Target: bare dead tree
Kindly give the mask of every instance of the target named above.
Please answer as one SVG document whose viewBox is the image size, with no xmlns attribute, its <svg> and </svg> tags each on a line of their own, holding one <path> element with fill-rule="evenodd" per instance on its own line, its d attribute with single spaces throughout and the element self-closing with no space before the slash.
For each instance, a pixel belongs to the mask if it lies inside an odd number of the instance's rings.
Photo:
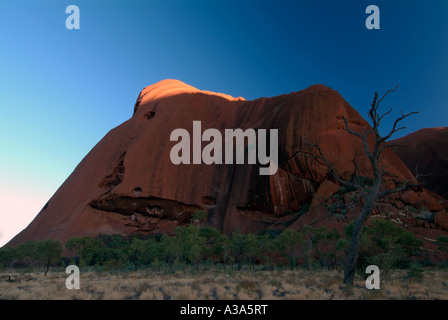
<svg viewBox="0 0 448 320">
<path fill-rule="evenodd" d="M 310 143 L 304 138 L 305 144 L 317 150 L 318 155 L 312 155 L 313 158 L 323 161 L 330 171 L 333 176 L 339 183 L 343 185 L 359 191 L 361 196 L 365 199 L 365 203 L 360 213 L 354 223 L 354 228 L 349 251 L 345 265 L 343 283 L 353 285 L 357 259 L 358 259 L 360 245 L 363 227 L 378 200 L 391 194 L 404 191 L 415 186 L 419 186 L 418 179 L 420 176 L 417 171 L 415 178 L 403 182 L 400 187 L 380 191 L 383 180 L 383 175 L 388 172 L 383 165 L 380 164 L 380 156 L 385 149 L 398 145 L 385 142 L 398 131 L 407 127 L 398 127 L 399 123 L 406 118 L 419 112 L 413 112 L 406 114 L 401 113 L 401 117 L 396 119 L 390 132 L 384 136 L 380 136 L 379 129 L 382 119 L 393 111 L 392 109 L 382 114 L 379 111 L 380 104 L 386 97 L 389 93 L 394 92 L 398 89 L 398 84 L 397 87 L 388 91 L 379 99 L 378 93 L 375 92 L 374 98 L 368 113 L 369 117 L 372 122 L 372 126 L 369 131 L 362 127 L 362 132 L 353 130 L 344 116 L 343 119 L 346 131 L 362 140 L 364 154 L 368 157 L 373 175 L 373 185 L 368 188 L 357 178 L 358 166 L 356 162 L 357 152 L 353 160 L 355 169 L 349 180 L 345 180 L 338 174 L 333 165 L 324 155 L 319 145 Z M 368 139 L 371 134 L 374 138 L 373 149 L 369 146 Z"/>
</svg>

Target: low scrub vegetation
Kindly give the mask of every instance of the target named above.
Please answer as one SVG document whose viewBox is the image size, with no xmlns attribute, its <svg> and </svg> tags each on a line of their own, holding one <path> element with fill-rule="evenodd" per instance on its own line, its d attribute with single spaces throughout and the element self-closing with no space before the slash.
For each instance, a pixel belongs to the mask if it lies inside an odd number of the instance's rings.
<svg viewBox="0 0 448 320">
<path fill-rule="evenodd" d="M 62 256 L 62 243 L 55 240 L 29 241 L 15 248 L 7 247 L 0 248 L 0 269 L 8 286 L 29 281 L 23 288 L 31 288 L 36 276 L 46 280 L 47 272 L 52 276 L 45 283 L 49 286 L 59 278 L 66 278 L 65 267 L 69 265 L 78 265 L 85 276 L 93 281 L 106 281 L 107 277 L 129 282 L 130 287 L 133 277 L 140 279 L 132 290 L 134 297 L 128 296 L 124 293 L 116 293 L 117 298 L 180 298 L 176 295 L 167 293 L 162 279 L 171 279 L 165 286 L 185 286 L 184 297 L 189 298 L 247 298 L 298 297 L 307 298 L 317 297 L 313 290 L 327 290 L 334 285 L 333 289 L 318 297 L 343 298 L 338 286 L 342 285 L 342 272 L 354 224 L 349 224 L 342 235 L 325 227 L 315 228 L 307 226 L 300 231 L 289 229 L 282 231 L 266 230 L 258 234 L 245 234 L 236 229 L 229 237 L 210 227 L 199 227 L 197 216 L 193 217 L 191 225 L 177 227 L 173 236 L 163 234 L 149 235 L 137 234 L 125 237 L 121 235 L 101 235 L 96 238 L 87 237 L 73 238 L 64 244 L 70 255 Z M 362 283 L 366 277 L 365 268 L 372 263 L 380 268 L 383 281 L 395 278 L 408 281 L 425 282 L 428 266 L 434 269 L 434 265 L 422 258 L 421 249 L 422 242 L 411 233 L 388 220 L 374 220 L 371 225 L 365 227 L 359 252 L 357 281 Z M 105 289 L 90 295 L 85 292 L 82 298 L 106 298 L 111 294 Z M 213 288 L 204 289 L 204 278 L 208 276 L 214 279 L 220 279 Z M 442 252 L 448 252 L 448 237 L 440 237 L 437 241 Z M 3 298 L 14 297 L 10 290 L 3 286 L 0 293 Z M 439 269 L 445 287 L 446 273 L 443 269 L 448 263 L 442 262 Z M 297 277 L 299 288 L 285 287 L 296 282 L 285 279 L 286 275 L 292 278 Z M 313 280 L 315 276 L 324 278 L 328 285 L 322 285 Z M 406 295 L 398 289 L 393 295 Z M 41 298 L 50 298 L 43 290 Z M 354 297 L 364 298 L 367 292 Z M 156 279 L 160 279 L 160 286 L 155 283 Z M 232 282 L 225 277 L 232 277 Z M 22 291 L 17 297 L 22 297 Z M 389 296 L 383 293 L 381 297 Z"/>
</svg>

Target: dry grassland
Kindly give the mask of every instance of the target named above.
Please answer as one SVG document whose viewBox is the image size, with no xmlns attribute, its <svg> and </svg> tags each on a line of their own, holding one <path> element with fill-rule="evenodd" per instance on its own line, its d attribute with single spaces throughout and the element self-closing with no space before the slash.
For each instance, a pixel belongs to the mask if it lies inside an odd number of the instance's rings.
<svg viewBox="0 0 448 320">
<path fill-rule="evenodd" d="M 407 279 L 405 272 L 396 271 L 381 282 L 381 290 L 367 290 L 363 279 L 358 275 L 353 288 L 342 285 L 342 271 L 334 271 L 309 272 L 303 271 L 272 271 L 238 272 L 209 271 L 199 274 L 192 274 L 188 272 L 178 272 L 174 274 L 150 271 L 124 272 L 120 273 L 110 272 L 83 272 L 81 269 L 80 290 L 70 290 L 66 288 L 65 281 L 68 275 L 63 272 L 50 272 L 46 277 L 41 273 L 0 273 L 0 299 L 52 300 L 57 299 L 95 299 L 114 300 L 121 299 L 159 300 L 182 299 L 195 300 L 214 299 L 235 300 L 292 299 L 296 300 L 360 299 L 448 299 L 448 271 L 434 270 L 425 270 L 423 279 L 419 280 Z"/>
</svg>

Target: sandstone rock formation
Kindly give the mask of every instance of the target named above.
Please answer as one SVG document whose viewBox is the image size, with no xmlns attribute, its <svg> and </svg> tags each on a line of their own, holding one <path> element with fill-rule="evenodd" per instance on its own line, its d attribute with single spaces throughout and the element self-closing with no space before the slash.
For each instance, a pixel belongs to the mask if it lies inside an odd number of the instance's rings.
<svg viewBox="0 0 448 320">
<path fill-rule="evenodd" d="M 434 220 L 436 224 L 437 225 L 441 228 L 447 231 L 448 231 L 448 215 L 445 210 L 439 212 L 434 216 Z"/>
<path fill-rule="evenodd" d="M 336 184 L 330 181 L 326 180 L 321 183 L 319 187 L 313 196 L 312 199 L 311 203 L 310 208 L 313 208 L 327 200 L 337 193 L 340 187 Z"/>
<path fill-rule="evenodd" d="M 251 101 L 197 89 L 176 80 L 164 80 L 142 90 L 135 104 L 133 116 L 107 134 L 80 163 L 28 227 L 15 237 L 9 244 L 16 245 L 28 240 L 52 238 L 65 241 L 74 236 L 94 236 L 100 233 L 172 233 L 176 226 L 188 222 L 195 209 L 203 209 L 207 212 L 206 224 L 213 226 L 228 234 L 238 227 L 244 232 L 253 232 L 276 225 L 278 221 L 291 221 L 305 204 L 309 204 L 322 182 L 333 179 L 325 166 L 307 155 L 314 152 L 303 139 L 318 144 L 341 176 L 346 177 L 354 171 L 353 159 L 356 152 L 360 176 L 370 176 L 368 160 L 363 154 L 360 140 L 346 132 L 342 116 L 346 117 L 354 130 L 368 129 L 370 125 L 335 91 L 322 85 L 314 85 L 304 90 L 270 98 L 262 98 Z M 169 140 L 173 129 L 184 128 L 191 133 L 193 120 L 202 121 L 202 130 L 216 127 L 222 134 L 227 128 L 279 129 L 279 169 L 272 177 L 259 175 L 259 164 L 186 164 L 174 165 L 170 160 L 170 150 L 176 143 Z M 401 181 L 412 178 L 412 174 L 392 150 L 386 149 L 381 160 L 390 173 L 386 177 L 389 187 Z M 321 206 L 317 206 L 301 218 L 310 220 L 311 212 L 319 212 L 319 216 L 326 216 Z"/>
<path fill-rule="evenodd" d="M 395 150 L 402 160 L 413 173 L 418 165 L 420 174 L 421 173 L 430 175 L 423 178 L 424 182 L 423 186 L 428 189 L 448 199 L 448 127 L 444 128 L 428 128 L 417 131 L 399 139 L 394 140 L 393 143 L 397 143 L 403 145 L 403 147 L 396 147 Z"/>
</svg>

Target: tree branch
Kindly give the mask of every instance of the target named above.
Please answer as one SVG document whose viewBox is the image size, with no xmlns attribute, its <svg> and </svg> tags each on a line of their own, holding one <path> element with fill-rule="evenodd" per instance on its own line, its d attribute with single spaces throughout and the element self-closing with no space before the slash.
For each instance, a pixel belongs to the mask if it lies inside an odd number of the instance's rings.
<svg viewBox="0 0 448 320">
<path fill-rule="evenodd" d="M 391 176 L 397 176 L 393 174 L 385 168 L 385 166 L 383 163 L 382 167 L 381 176 L 385 176 L 383 175 L 388 174 Z"/>
<path fill-rule="evenodd" d="M 373 127 L 376 128 L 377 126 L 377 106 L 378 94 L 379 93 L 375 92 L 373 101 L 370 108 L 368 113 L 373 123 Z"/>
<path fill-rule="evenodd" d="M 309 154 L 304 154 L 305 156 L 309 156 L 315 159 L 319 159 L 323 161 L 324 161 L 325 165 L 329 168 L 331 173 L 336 180 L 342 184 L 349 187 L 359 190 L 363 197 L 367 198 L 367 196 L 362 186 L 352 181 L 347 181 L 341 178 L 336 171 L 331 163 L 325 157 L 319 145 L 311 143 L 307 141 L 306 137 L 303 137 L 304 144 L 317 149 L 319 153 L 319 156 L 317 156 L 312 154 L 308 155 Z"/>
<path fill-rule="evenodd" d="M 384 137 L 381 137 L 379 141 L 379 143 L 383 142 L 389 139 L 392 135 L 398 131 L 406 128 L 407 127 L 403 127 L 397 128 L 398 123 L 408 117 L 414 114 L 418 114 L 419 112 L 417 111 L 411 112 L 407 114 L 403 114 L 402 110 L 401 112 L 402 116 L 395 120 L 392 130 Z"/>
<path fill-rule="evenodd" d="M 391 108 L 390 110 L 385 113 L 381 115 L 378 117 L 378 121 L 376 122 L 378 122 L 378 126 L 379 126 L 382 119 L 386 116 L 391 113 L 393 109 Z"/>
<path fill-rule="evenodd" d="M 416 168 L 416 174 L 414 178 L 415 179 L 411 179 L 404 181 L 401 187 L 386 190 L 380 193 L 378 199 L 380 199 L 391 194 L 404 191 L 410 188 L 415 187 L 421 186 L 421 183 L 418 182 L 418 179 L 423 176 L 427 176 L 419 174 L 418 169 L 418 165 Z M 412 183 L 410 182 L 415 182 L 413 181 L 417 181 L 417 183 Z"/>
<path fill-rule="evenodd" d="M 381 102 L 385 99 L 388 94 L 392 92 L 396 92 L 399 86 L 399 84 L 397 84 L 397 85 L 394 89 L 390 89 L 386 91 L 386 92 L 380 100 L 379 99 L 376 105 L 376 109 L 378 109 Z"/>
<path fill-rule="evenodd" d="M 358 170 L 359 169 L 357 164 L 356 162 L 357 154 L 357 150 L 355 150 L 355 154 L 353 159 L 352 161 L 354 165 L 355 168 L 354 171 L 351 176 L 351 180 L 354 181 L 354 178 L 357 176 Z"/>
<path fill-rule="evenodd" d="M 383 151 L 388 148 L 399 147 L 405 147 L 404 145 L 396 143 L 383 143 L 378 149 L 378 156 L 380 156 Z"/>
</svg>

